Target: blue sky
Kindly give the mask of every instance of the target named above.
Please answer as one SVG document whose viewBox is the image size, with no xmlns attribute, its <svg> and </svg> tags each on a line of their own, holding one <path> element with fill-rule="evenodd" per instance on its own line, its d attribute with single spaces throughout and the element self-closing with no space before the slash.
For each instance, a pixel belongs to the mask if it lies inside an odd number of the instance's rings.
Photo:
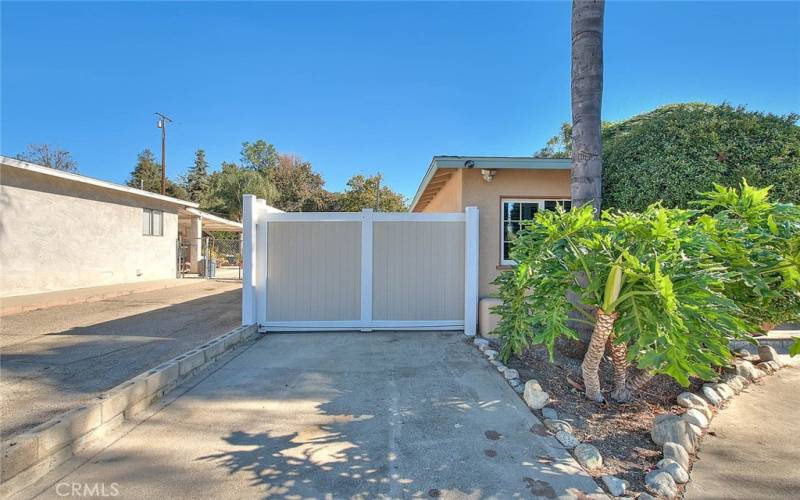
<svg viewBox="0 0 800 500">
<path fill-rule="evenodd" d="M 212 166 L 238 159 L 241 141 L 265 138 L 283 151 L 302 155 L 324 174 L 329 189 L 339 190 L 353 173 L 382 171 L 389 185 L 411 197 L 433 154 L 531 155 L 570 117 L 570 3 L 540 3 L 20 3 L 2 2 L 2 154 L 15 155 L 31 143 L 51 143 L 71 151 L 85 175 L 124 183 L 139 151 L 149 147 L 159 155 L 160 137 L 153 113 L 160 110 L 176 119 L 169 132 L 168 176 L 175 177 L 191 165 L 195 148 L 204 147 Z M 619 120 L 662 104 L 687 101 L 728 102 L 775 113 L 800 112 L 800 2 L 765 3 L 725 2 L 609 2 L 606 7 L 604 120 Z"/>
</svg>

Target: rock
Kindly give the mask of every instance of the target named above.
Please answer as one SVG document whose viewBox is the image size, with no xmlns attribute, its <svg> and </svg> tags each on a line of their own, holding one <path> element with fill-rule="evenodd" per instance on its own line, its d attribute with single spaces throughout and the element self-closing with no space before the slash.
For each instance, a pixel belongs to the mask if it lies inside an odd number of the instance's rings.
<svg viewBox="0 0 800 500">
<path fill-rule="evenodd" d="M 717 383 L 715 384 L 710 384 L 713 389 L 725 400 L 729 399 L 735 395 L 735 393 L 731 387 L 724 383 Z"/>
<path fill-rule="evenodd" d="M 765 373 L 770 374 L 774 372 L 774 369 L 766 362 L 761 362 L 756 365 L 757 368 L 765 372 Z"/>
<path fill-rule="evenodd" d="M 779 361 L 780 359 L 778 354 L 775 349 L 771 346 L 767 345 L 758 345 L 758 354 L 760 361 L 764 362 L 775 361 Z"/>
<path fill-rule="evenodd" d="M 572 433 L 573 430 L 570 424 L 562 420 L 552 419 L 545 419 L 543 423 L 548 430 L 555 433 L 562 431 Z"/>
<path fill-rule="evenodd" d="M 693 408 L 700 411 L 710 420 L 713 415 L 706 401 L 700 397 L 690 392 L 684 392 L 677 396 L 677 403 L 684 408 Z"/>
<path fill-rule="evenodd" d="M 503 366 L 504 366 L 500 361 L 493 359 L 489 362 L 494 366 L 496 367 Z"/>
<path fill-rule="evenodd" d="M 556 420 L 558 419 L 557 412 L 555 409 L 549 407 L 545 407 L 541 409 L 542 413 L 542 414 L 545 419 Z"/>
<path fill-rule="evenodd" d="M 509 379 L 508 382 L 512 387 L 516 387 L 522 385 L 522 384 L 519 378 L 512 378 L 514 379 Z"/>
<path fill-rule="evenodd" d="M 574 447 L 573 454 L 584 469 L 591 470 L 595 470 L 601 468 L 603 464 L 602 456 L 596 447 L 587 443 L 581 443 Z"/>
<path fill-rule="evenodd" d="M 662 418 L 657 420 L 650 434 L 653 441 L 657 444 L 662 446 L 666 443 L 670 442 L 679 444 L 685 448 L 690 453 L 696 449 L 698 434 L 694 429 L 700 429 L 685 421 L 681 417 L 674 415 L 667 415 Z"/>
<path fill-rule="evenodd" d="M 479 337 L 475 337 L 473 341 L 474 346 L 478 347 L 481 350 L 485 350 L 489 345 L 489 341 L 485 339 Z"/>
<path fill-rule="evenodd" d="M 483 351 L 483 353 L 488 359 L 492 360 L 499 354 L 497 350 L 487 349 Z"/>
<path fill-rule="evenodd" d="M 526 382 L 524 388 L 523 397 L 526 403 L 530 408 L 535 410 L 543 408 L 549 400 L 549 394 L 543 390 L 537 380 L 531 379 Z"/>
<path fill-rule="evenodd" d="M 764 375 L 760 375 L 760 370 L 754 367 L 753 364 L 748 361 L 737 361 L 732 369 L 734 373 L 743 377 L 750 381 L 756 381 Z"/>
<path fill-rule="evenodd" d="M 723 381 L 737 394 L 743 390 L 744 386 L 741 381 L 741 377 L 737 375 L 728 374 L 723 377 Z"/>
<path fill-rule="evenodd" d="M 748 386 L 751 382 L 751 381 L 747 379 L 747 378 L 740 375 L 735 375 L 734 378 L 740 382 L 743 386 L 744 387 Z"/>
<path fill-rule="evenodd" d="M 519 394 L 523 394 L 524 392 L 524 385 L 520 384 L 521 385 L 513 386 L 512 386 L 516 393 L 517 392 Z"/>
<path fill-rule="evenodd" d="M 673 442 L 668 442 L 663 445 L 663 455 L 665 459 L 670 459 L 678 463 L 687 471 L 689 467 L 689 455 L 685 448 L 681 445 Z"/>
<path fill-rule="evenodd" d="M 709 385 L 705 384 L 702 388 L 702 392 L 707 401 L 711 403 L 712 405 L 717 406 L 721 405 L 723 401 L 722 397 Z"/>
<path fill-rule="evenodd" d="M 618 497 L 622 496 L 626 494 L 630 486 L 628 481 L 621 479 L 608 475 L 603 475 L 602 479 L 612 496 Z"/>
<path fill-rule="evenodd" d="M 657 467 L 670 475 L 677 484 L 686 484 L 689 480 L 689 474 L 682 466 L 673 460 L 664 458 L 657 463 Z"/>
<path fill-rule="evenodd" d="M 508 369 L 503 372 L 505 379 L 508 380 L 517 379 L 519 378 L 519 374 L 517 370 L 513 369 Z"/>
<path fill-rule="evenodd" d="M 579 445 L 580 441 L 574 436 L 570 433 L 562 430 L 557 432 L 555 436 L 558 441 L 567 449 L 572 449 Z"/>
<path fill-rule="evenodd" d="M 690 424 L 697 426 L 703 429 L 707 428 L 709 424 L 709 421 L 703 413 L 698 410 L 694 408 L 689 408 L 682 416 L 683 420 L 684 420 Z"/>
<path fill-rule="evenodd" d="M 636 500 L 659 500 L 654 497 L 650 495 L 647 493 L 641 493 L 637 498 L 636 496 Z"/>
<path fill-rule="evenodd" d="M 504 365 L 501 363 L 497 363 L 499 364 L 495 365 L 498 372 L 503 373 L 509 369 Z"/>
<path fill-rule="evenodd" d="M 645 483 L 650 490 L 658 495 L 671 499 L 676 497 L 677 493 L 677 487 L 674 480 L 670 474 L 661 470 L 657 469 L 648 473 L 645 477 Z"/>
<path fill-rule="evenodd" d="M 751 353 L 746 349 L 738 349 L 740 350 L 734 352 L 734 355 L 738 357 L 742 357 L 744 358 L 749 357 Z"/>
<path fill-rule="evenodd" d="M 773 369 L 773 371 L 777 371 L 781 369 L 783 367 L 782 366 L 781 362 L 777 361 L 769 361 L 768 360 L 767 365 L 772 367 Z"/>
</svg>

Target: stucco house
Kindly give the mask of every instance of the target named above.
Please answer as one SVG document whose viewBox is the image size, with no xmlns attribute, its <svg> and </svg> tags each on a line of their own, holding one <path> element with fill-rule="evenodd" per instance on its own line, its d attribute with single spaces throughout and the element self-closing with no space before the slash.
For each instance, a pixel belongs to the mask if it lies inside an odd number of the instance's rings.
<svg viewBox="0 0 800 500">
<path fill-rule="evenodd" d="M 567 209 L 571 206 L 570 193 L 571 160 L 527 157 L 443 156 L 434 156 L 411 204 L 409 212 L 462 212 L 468 206 L 479 207 L 479 325 L 482 333 L 486 334 L 493 330 L 496 319 L 489 314 L 489 308 L 499 302 L 493 297 L 496 287 L 491 284 L 501 271 L 514 265 L 508 255 L 509 243 L 519 229 L 521 221 L 531 218 L 538 211 L 555 209 L 557 204 L 563 204 Z"/>
<path fill-rule="evenodd" d="M 202 257 L 199 237 L 203 230 L 241 231 L 241 224 L 200 211 L 195 203 L 80 175 L 68 173 L 0 155 L 0 297 L 6 297 L 86 287 L 175 278 L 178 273 L 177 244 L 179 233 L 195 242 L 189 250 L 191 263 L 194 268 Z"/>
</svg>

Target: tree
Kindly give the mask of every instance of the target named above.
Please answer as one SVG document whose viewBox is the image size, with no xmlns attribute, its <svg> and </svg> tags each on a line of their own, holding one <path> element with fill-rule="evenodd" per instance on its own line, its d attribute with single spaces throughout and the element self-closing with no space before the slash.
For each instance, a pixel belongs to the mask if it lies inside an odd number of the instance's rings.
<svg viewBox="0 0 800 500">
<path fill-rule="evenodd" d="M 724 365 L 730 358 L 728 344 L 731 339 L 749 339 L 753 324 L 778 312 L 792 318 L 800 317 L 800 212 L 795 205 L 770 203 L 767 189 L 756 189 L 744 182 L 740 189 L 716 186 L 714 191 L 701 195 L 700 210 L 666 208 L 657 203 L 640 212 L 603 211 L 599 219 L 592 217 L 592 207 L 587 205 L 571 212 L 543 212 L 513 241 L 511 256 L 519 264 L 515 270 L 501 274 L 497 281 L 503 303 L 494 310 L 502 316 L 498 330 L 505 340 L 503 354 L 518 353 L 535 344 L 545 345 L 551 353 L 556 340 L 562 337 L 575 338 L 577 333 L 569 326 L 567 290 L 577 293 L 581 302 L 595 308 L 595 315 L 584 311 L 580 321 L 593 326 L 593 339 L 610 344 L 614 379 L 613 399 L 627 401 L 655 374 L 667 374 L 686 387 L 691 376 L 710 381 L 718 375 L 712 367 Z M 603 401 L 598 373 L 584 370 L 585 395 L 595 401 Z M 638 370 L 629 380 L 628 364 L 634 363 Z M 585 285 L 577 280 L 579 270 L 588 279 Z"/>
<path fill-rule="evenodd" d="M 511 255 L 519 263 L 517 269 L 499 279 L 501 297 L 505 302 L 496 310 L 502 315 L 499 329 L 507 343 L 503 353 L 520 352 L 532 344 L 544 344 L 550 351 L 558 337 L 577 337 L 568 325 L 570 306 L 565 293 L 573 289 L 583 303 L 594 308 L 595 314 L 584 312 L 581 321 L 593 327 L 592 339 L 601 346 L 601 356 L 608 342 L 620 347 L 612 354 L 614 382 L 613 399 L 626 402 L 653 373 L 665 373 L 687 386 L 689 377 L 712 378 L 717 375 L 710 366 L 723 364 L 729 357 L 727 346 L 730 338 L 744 338 L 747 332 L 745 323 L 739 319 L 740 309 L 724 293 L 723 283 L 731 278 L 731 273 L 717 263 L 709 252 L 709 238 L 700 225 L 690 223 L 692 213 L 677 209 L 668 209 L 655 205 L 640 213 L 603 212 L 599 220 L 593 217 L 592 206 L 586 205 L 570 212 L 547 212 L 540 214 L 514 242 Z M 586 396 L 597 403 L 604 400 L 597 370 L 587 370 L 586 360 L 597 354 L 590 349 L 585 354 L 582 366 Z M 627 380 L 628 362 L 635 362 L 644 375 Z M 577 281 L 578 270 L 585 272 L 586 285 Z"/>
<path fill-rule="evenodd" d="M 189 200 L 198 203 L 202 201 L 207 195 L 209 188 L 209 184 L 208 163 L 203 149 L 198 149 L 195 154 L 195 160 L 193 165 L 189 170 L 186 177 L 185 187 Z"/>
<path fill-rule="evenodd" d="M 290 212 L 324 211 L 330 207 L 324 188 L 325 181 L 319 173 L 314 171 L 310 163 L 297 156 L 291 155 L 279 155 L 278 165 L 271 170 L 270 179 L 280 194 L 275 204 L 276 208 Z"/>
<path fill-rule="evenodd" d="M 573 0 L 571 24 L 572 38 L 571 78 L 572 140 L 571 198 L 574 207 L 578 208 L 591 203 L 595 214 L 599 213 L 601 206 L 602 177 L 601 114 L 603 75 L 603 38 L 604 0 Z M 584 381 L 587 386 L 587 394 L 599 394 L 599 386 L 593 387 L 598 381 L 599 364 L 606 347 L 607 332 L 596 327 L 590 334 L 588 329 L 578 325 L 582 338 L 589 338 L 586 355 L 583 360 Z M 574 320 L 578 320 L 578 314 L 585 313 L 585 304 L 576 300 L 575 291 L 570 291 L 569 297 L 575 309 L 572 314 Z M 613 318 L 598 310 L 597 325 L 604 327 L 613 327 Z M 585 283 L 587 279 L 582 270 L 575 269 L 579 283 Z"/>
<path fill-rule="evenodd" d="M 161 168 L 150 149 L 144 149 L 137 157 L 137 162 L 127 182 L 129 186 L 157 193 L 161 193 Z"/>
<path fill-rule="evenodd" d="M 572 49 L 571 90 L 572 112 L 572 154 L 573 162 L 571 178 L 571 195 L 575 208 L 591 202 L 595 208 L 595 212 L 599 212 L 601 203 L 602 169 L 601 128 L 601 111 L 603 76 L 603 32 L 604 0 L 574 0 L 572 7 Z"/>
<path fill-rule="evenodd" d="M 609 126 L 603 131 L 605 175 L 603 197 L 605 205 L 637 211 L 659 199 L 667 207 L 685 207 L 701 192 L 710 191 L 715 183 L 730 187 L 736 187 L 744 177 L 755 185 L 772 186 L 771 195 L 776 201 L 800 203 L 800 128 L 797 124 L 798 115 L 779 116 L 748 111 L 744 107 L 691 103 L 665 106 Z"/>
<path fill-rule="evenodd" d="M 338 195 L 337 210 L 351 212 L 360 211 L 364 208 L 375 208 L 378 202 L 378 211 L 389 212 L 401 212 L 407 209 L 405 198 L 400 194 L 395 192 L 387 186 L 381 184 L 382 177 L 380 173 L 369 177 L 359 174 L 352 177 L 347 181 L 347 188 Z"/>
<path fill-rule="evenodd" d="M 29 144 L 25 152 L 16 155 L 17 159 L 24 161 L 66 172 L 73 173 L 79 173 L 77 164 L 72 158 L 70 152 L 47 144 Z"/>
<path fill-rule="evenodd" d="M 690 200 L 696 199 L 697 193 L 711 190 L 714 183 L 729 187 L 737 186 L 742 178 L 748 178 L 754 185 L 773 186 L 770 193 L 776 201 L 800 204 L 800 128 L 797 115 L 789 114 L 781 116 L 757 112 L 724 104 L 685 103 L 666 105 L 619 122 L 603 122 L 602 127 L 603 167 L 603 206 L 631 210 L 640 210 L 660 200 L 665 206 L 688 208 Z M 570 157 L 571 143 L 564 138 L 569 124 L 563 124 L 559 134 L 554 137 L 535 155 L 545 157 Z"/>
<path fill-rule="evenodd" d="M 161 165 L 156 160 L 151 150 L 145 148 L 137 157 L 137 162 L 127 181 L 127 185 L 139 189 L 159 194 L 161 193 Z M 167 179 L 166 184 L 166 195 L 176 198 L 188 200 L 188 193 L 180 183 Z"/>
<path fill-rule="evenodd" d="M 559 133 L 548 140 L 544 148 L 535 153 L 533 157 L 542 158 L 572 158 L 572 125 L 566 122 L 561 125 Z"/>
<path fill-rule="evenodd" d="M 241 150 L 241 160 L 243 168 L 251 169 L 269 177 L 270 173 L 278 166 L 279 160 L 279 155 L 275 146 L 261 139 L 254 142 L 243 142 Z"/>
<path fill-rule="evenodd" d="M 242 216 L 243 194 L 251 194 L 267 201 L 268 204 L 273 204 L 278 197 L 278 192 L 265 176 L 257 171 L 248 168 L 244 168 L 232 163 L 223 162 L 221 170 L 212 174 L 210 178 L 209 194 L 201 206 L 205 209 L 214 212 L 227 214 L 233 220 L 240 221 Z"/>
</svg>

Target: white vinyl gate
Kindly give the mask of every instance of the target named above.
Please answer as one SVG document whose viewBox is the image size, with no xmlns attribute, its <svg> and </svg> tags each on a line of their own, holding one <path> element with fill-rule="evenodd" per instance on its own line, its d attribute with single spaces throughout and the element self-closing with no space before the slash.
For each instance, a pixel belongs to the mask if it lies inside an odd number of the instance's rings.
<svg viewBox="0 0 800 500">
<path fill-rule="evenodd" d="M 260 331 L 289 331 L 403 329 L 463 329 L 468 335 L 474 335 L 477 323 L 478 227 L 478 209 L 470 206 L 462 213 L 376 213 L 368 209 L 353 213 L 277 213 L 251 195 L 245 195 L 243 215 L 243 285 L 242 324 L 258 324 Z"/>
</svg>

